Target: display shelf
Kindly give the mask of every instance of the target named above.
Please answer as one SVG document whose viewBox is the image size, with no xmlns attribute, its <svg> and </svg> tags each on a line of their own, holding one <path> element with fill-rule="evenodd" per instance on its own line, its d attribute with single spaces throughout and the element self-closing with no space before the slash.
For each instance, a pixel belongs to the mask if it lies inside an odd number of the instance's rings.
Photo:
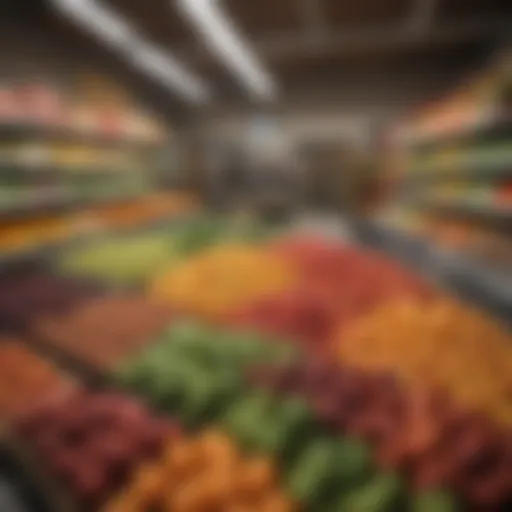
<svg viewBox="0 0 512 512">
<path fill-rule="evenodd" d="M 445 147 L 463 144 L 472 144 L 476 142 L 491 141 L 497 141 L 509 138 L 512 134 L 512 114 L 501 114 L 499 115 L 488 116 L 477 119 L 473 122 L 463 124 L 457 128 L 435 134 L 415 135 L 405 136 L 405 144 L 411 151 L 424 152 Z"/>
<path fill-rule="evenodd" d="M 512 206 L 502 206 L 495 204 L 460 198 L 461 199 L 422 198 L 415 203 L 419 208 L 428 210 L 434 214 L 446 216 L 464 218 L 490 224 L 508 230 L 512 230 Z"/>
<path fill-rule="evenodd" d="M 419 172 L 414 171 L 406 174 L 405 178 L 405 182 L 409 184 L 419 183 L 423 184 L 427 182 L 433 181 L 437 182 L 442 181 L 455 181 L 459 182 L 476 181 L 495 181 L 509 178 L 512 179 L 512 157 L 510 160 L 484 164 L 480 162 L 459 164 L 452 166 L 440 166 L 437 169 L 435 165 L 430 169 Z"/>
<path fill-rule="evenodd" d="M 10 160 L 0 160 L 0 176 L 16 173 L 20 173 L 30 175 L 40 175 L 63 176 L 72 177 L 77 176 L 96 176 L 100 175 L 111 176 L 123 176 L 127 174 L 135 174 L 148 171 L 146 170 L 123 169 L 116 167 L 102 167 L 93 165 L 73 166 L 67 166 L 49 163 L 37 164 L 27 162 Z M 151 169 L 151 173 L 156 172 Z"/>
<path fill-rule="evenodd" d="M 0 426 L 0 510 L 12 512 L 62 512 L 74 510 L 68 498 L 61 495 L 61 491 L 48 479 L 27 454 L 13 434 L 6 427 Z"/>
<path fill-rule="evenodd" d="M 54 125 L 32 123 L 0 122 L 0 134 L 3 139 L 32 139 L 65 142 L 70 142 L 102 147 L 108 146 L 119 147 L 134 147 L 142 149 L 153 149 L 166 146 L 169 140 L 158 140 L 132 136 L 125 134 L 110 134 L 105 132 L 81 130 L 70 127 Z"/>
<path fill-rule="evenodd" d="M 0 214 L 3 220 L 7 219 L 22 218 L 63 211 L 68 211 L 75 210 L 91 206 L 96 206 L 134 200 L 148 194 L 147 190 L 143 193 L 119 194 L 114 194 L 103 197 L 77 198 L 74 194 L 67 197 L 53 198 L 42 198 L 41 200 L 22 203 L 16 206 L 11 206 L 3 208 L 0 207 Z"/>
<path fill-rule="evenodd" d="M 353 229 L 361 243 L 382 251 L 412 267 L 444 288 L 465 300 L 485 309 L 498 318 L 510 325 L 512 316 L 512 272 L 497 268 L 472 259 L 458 252 L 446 249 L 423 237 L 409 233 L 393 227 L 386 223 L 375 220 L 359 219 L 353 222 Z"/>
<path fill-rule="evenodd" d="M 0 250 L 0 273 L 3 268 L 9 268 L 13 265 L 29 261 L 45 261 L 50 259 L 59 249 L 90 243 L 91 239 L 96 241 L 102 238 L 112 239 L 113 237 L 139 233 L 162 229 L 172 224 L 182 224 L 188 222 L 192 222 L 198 213 L 193 211 L 182 214 L 170 214 L 168 213 L 151 220 L 142 222 L 132 226 L 116 227 L 108 227 L 99 222 L 81 229 L 79 228 L 74 229 L 72 235 L 66 236 L 54 241 L 40 243 L 17 251 L 7 252 Z"/>
</svg>

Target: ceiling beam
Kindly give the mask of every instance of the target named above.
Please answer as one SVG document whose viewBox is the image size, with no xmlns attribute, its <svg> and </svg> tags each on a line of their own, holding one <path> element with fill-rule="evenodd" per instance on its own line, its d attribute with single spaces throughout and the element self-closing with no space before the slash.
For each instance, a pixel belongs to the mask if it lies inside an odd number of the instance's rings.
<svg viewBox="0 0 512 512">
<path fill-rule="evenodd" d="M 489 20 L 477 20 L 465 22 L 449 23 L 437 23 L 428 31 L 411 31 L 409 27 L 404 27 L 403 22 L 363 29 L 346 29 L 335 32 L 327 32 L 322 34 L 319 39 L 313 43 L 300 32 L 293 32 L 252 41 L 252 46 L 257 53 L 268 61 L 279 61 L 295 56 L 312 56 L 332 53 L 338 55 L 349 55 L 363 51 L 370 53 L 383 53 L 404 50 L 417 47 L 440 46 L 483 40 L 499 40 L 512 32 L 512 25 L 510 20 L 502 18 L 493 21 Z M 190 62 L 195 61 L 209 62 L 209 54 L 202 49 L 193 51 L 185 50 L 179 53 L 180 58 Z"/>
<path fill-rule="evenodd" d="M 320 42 L 326 35 L 328 31 L 328 26 L 326 21 L 322 3 L 321 0 L 298 0 L 298 8 L 300 9 L 301 17 L 303 22 L 304 30 L 306 36 L 310 42 Z"/>
<path fill-rule="evenodd" d="M 406 26 L 409 30 L 420 33 L 423 33 L 432 28 L 439 6 L 441 0 L 412 0 L 412 4 L 410 12 L 406 19 Z"/>
</svg>

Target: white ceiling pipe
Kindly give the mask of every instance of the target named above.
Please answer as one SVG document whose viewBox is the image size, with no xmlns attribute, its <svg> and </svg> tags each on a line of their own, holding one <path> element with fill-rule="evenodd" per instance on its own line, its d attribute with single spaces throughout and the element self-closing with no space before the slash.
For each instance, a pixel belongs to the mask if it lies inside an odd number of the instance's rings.
<svg viewBox="0 0 512 512">
<path fill-rule="evenodd" d="M 197 104 L 206 102 L 210 96 L 210 91 L 207 85 L 198 77 L 190 71 L 169 53 L 164 52 L 142 39 L 131 25 L 115 12 L 106 8 L 93 0 L 51 0 L 60 12 L 68 17 L 76 24 L 81 26 L 106 45 L 113 48 L 126 60 L 170 90 L 179 94 L 180 97 L 192 103 Z"/>
<path fill-rule="evenodd" d="M 263 67 L 254 53 L 249 47 L 233 22 L 226 13 L 222 11 L 217 2 L 210 0 L 178 0 L 178 6 L 180 10 L 193 24 L 200 36 L 207 44 L 207 49 L 215 54 L 232 72 L 249 92 L 257 98 L 265 100 L 273 99 L 277 93 L 277 87 L 273 78 Z"/>
</svg>

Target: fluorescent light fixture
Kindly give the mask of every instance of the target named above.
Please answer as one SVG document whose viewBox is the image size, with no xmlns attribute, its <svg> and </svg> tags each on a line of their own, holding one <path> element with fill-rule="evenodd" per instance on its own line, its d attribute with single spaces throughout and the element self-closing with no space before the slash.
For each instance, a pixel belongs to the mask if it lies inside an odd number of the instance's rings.
<svg viewBox="0 0 512 512">
<path fill-rule="evenodd" d="M 128 57 L 136 66 L 152 76 L 163 84 L 178 92 L 190 101 L 196 103 L 205 103 L 209 98 L 210 94 L 207 86 L 198 78 L 193 75 L 178 62 L 167 54 L 150 44 L 139 40 L 137 45 L 133 47 L 133 51 Z"/>
<path fill-rule="evenodd" d="M 134 36 L 134 30 L 127 22 L 117 15 L 102 6 L 91 0 L 53 0 L 57 7 L 77 24 L 79 24 L 100 39 L 111 46 L 115 47 L 124 48 L 132 43 Z"/>
<path fill-rule="evenodd" d="M 244 41 L 242 36 L 226 13 L 223 12 L 215 0 L 178 0 L 178 5 L 180 9 L 191 21 L 203 39 L 208 43 L 208 47 L 224 62 L 247 89 L 258 98 L 268 100 L 274 98 L 277 92 L 276 84 L 270 74 L 265 71 L 255 55 Z"/>
<path fill-rule="evenodd" d="M 155 79 L 160 83 L 191 103 L 202 103 L 208 100 L 210 95 L 209 89 L 203 81 L 175 59 L 168 52 L 164 52 L 139 37 L 136 30 L 126 21 L 114 11 L 106 8 L 93 0 L 53 0 L 54 5 L 64 14 L 82 26 L 100 40 L 109 46 L 115 48 L 124 58 Z"/>
</svg>

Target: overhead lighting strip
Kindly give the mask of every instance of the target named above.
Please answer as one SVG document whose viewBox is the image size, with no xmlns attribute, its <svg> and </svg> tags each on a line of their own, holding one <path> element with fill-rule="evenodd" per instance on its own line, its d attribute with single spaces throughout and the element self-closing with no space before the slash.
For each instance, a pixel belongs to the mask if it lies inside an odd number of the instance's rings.
<svg viewBox="0 0 512 512">
<path fill-rule="evenodd" d="M 196 104 L 206 102 L 210 96 L 210 91 L 207 85 L 198 77 L 171 55 L 141 38 L 135 29 L 120 16 L 93 0 L 53 0 L 54 4 L 60 12 L 87 30 L 105 44 L 113 48 L 126 60 L 170 90 L 179 94 L 183 99 Z"/>
<path fill-rule="evenodd" d="M 215 0 L 178 0 L 178 6 L 180 10 L 193 24 L 195 28 L 207 45 L 232 72 L 249 92 L 260 99 L 269 100 L 274 98 L 277 94 L 277 86 L 271 75 L 265 70 L 254 53 L 247 44 L 235 24 L 223 10 Z"/>
</svg>

